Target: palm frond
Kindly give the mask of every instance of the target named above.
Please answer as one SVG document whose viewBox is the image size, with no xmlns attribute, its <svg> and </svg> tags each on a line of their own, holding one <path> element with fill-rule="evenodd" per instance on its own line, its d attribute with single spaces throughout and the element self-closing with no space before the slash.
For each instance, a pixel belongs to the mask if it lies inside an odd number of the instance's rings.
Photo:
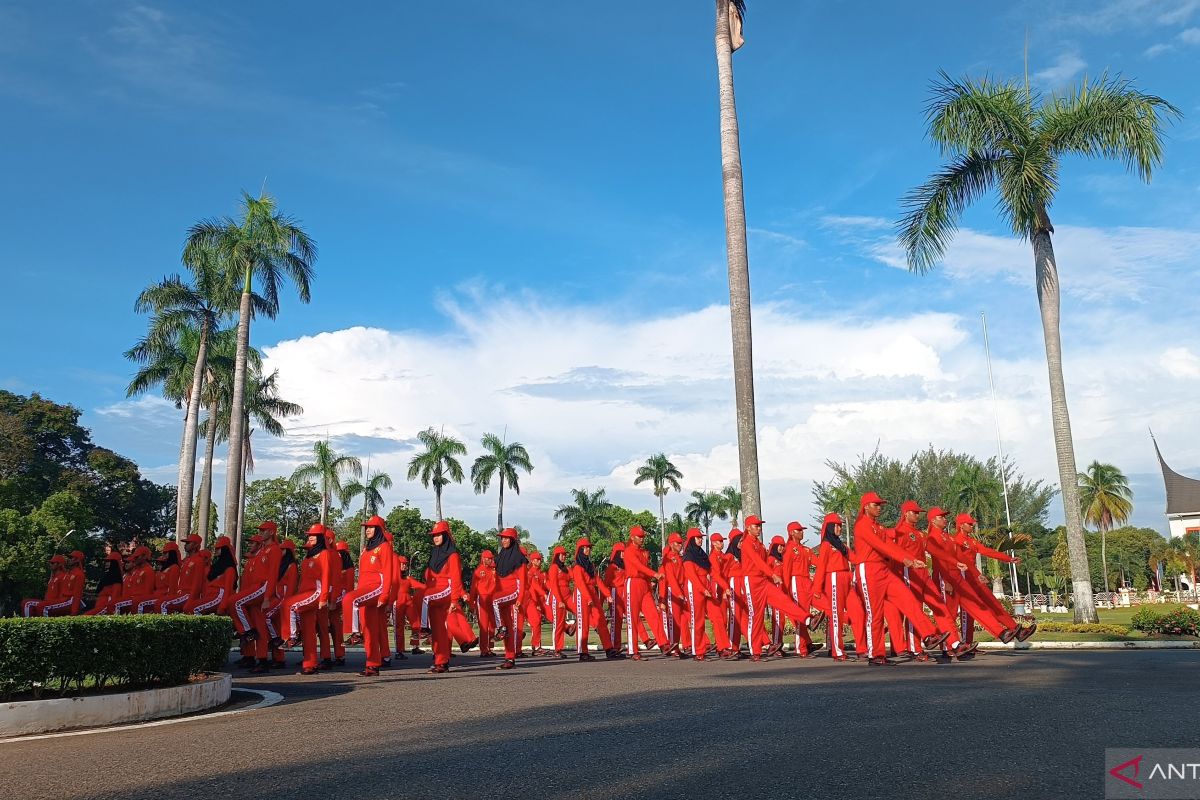
<svg viewBox="0 0 1200 800">
<path fill-rule="evenodd" d="M 898 224 L 898 236 L 905 253 L 909 269 L 919 273 L 928 272 L 940 261 L 965 209 L 988 190 L 997 180 L 1000 154 L 992 151 L 974 151 L 960 156 L 933 176 L 929 181 L 906 195 L 901 203 L 909 210 Z"/>
<path fill-rule="evenodd" d="M 1021 149 L 1028 141 L 1033 128 L 1029 117 L 1031 102 L 1023 87 L 1010 83 L 995 82 L 986 77 L 979 80 L 964 79 L 956 80 L 943 71 L 933 85 L 933 95 L 926 109 L 929 137 L 941 146 L 942 155 L 970 153 L 977 151 L 1000 151 Z"/>
</svg>

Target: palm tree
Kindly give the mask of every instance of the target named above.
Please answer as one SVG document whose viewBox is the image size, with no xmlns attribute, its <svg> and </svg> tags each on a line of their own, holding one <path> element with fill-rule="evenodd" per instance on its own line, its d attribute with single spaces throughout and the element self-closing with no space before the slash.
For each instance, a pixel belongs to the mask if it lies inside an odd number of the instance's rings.
<svg viewBox="0 0 1200 800">
<path fill-rule="evenodd" d="M 660 523 L 665 536 L 666 524 L 664 497 L 670 490 L 681 491 L 680 481 L 684 476 L 663 452 L 648 458 L 644 465 L 639 467 L 634 481 L 635 486 L 647 481 L 651 482 L 654 495 L 658 498 L 660 506 Z"/>
<path fill-rule="evenodd" d="M 740 484 L 744 493 L 744 509 L 752 514 L 760 514 L 760 496 L 754 394 L 750 290 L 739 132 L 734 89 L 732 54 L 741 44 L 741 23 L 745 13 L 745 0 L 716 0 L 715 42 L 719 84 L 720 129 L 733 359 Z"/>
<path fill-rule="evenodd" d="M 949 488 L 953 502 L 958 508 L 971 514 L 981 522 L 981 528 L 994 524 L 998 520 L 1003 489 L 1001 482 L 993 476 L 980 464 L 973 462 L 960 464 L 951 477 Z"/>
<path fill-rule="evenodd" d="M 679 513 L 675 511 L 665 522 L 661 537 L 662 541 L 666 541 L 669 532 L 683 533 L 688 526 L 687 520 Z"/>
<path fill-rule="evenodd" d="M 241 220 L 229 218 L 204 221 L 192 226 L 185 254 L 202 248 L 214 250 L 231 279 L 234 275 L 242 283 L 238 315 L 237 346 L 230 412 L 231 424 L 224 510 L 225 535 L 238 536 L 236 507 L 240 501 L 238 476 L 243 472 L 241 463 L 244 434 L 250 323 L 256 312 L 273 319 L 279 311 L 279 284 L 286 279 L 293 281 L 302 302 L 308 303 L 317 251 L 315 243 L 295 220 L 278 212 L 274 199 L 264 193 L 256 199 L 243 191 Z M 262 288 L 262 305 L 258 308 L 253 307 L 254 283 L 256 277 Z"/>
<path fill-rule="evenodd" d="M 844 535 L 847 545 L 852 545 L 852 537 L 854 513 L 858 507 L 861 495 L 860 489 L 854 480 L 849 478 L 842 478 L 829 486 L 825 504 L 820 510 L 823 514 L 838 513 L 849 523 L 843 527 Z"/>
<path fill-rule="evenodd" d="M 1059 184 L 1060 159 L 1066 154 L 1120 159 L 1146 182 L 1162 158 L 1162 125 L 1180 113 L 1162 98 L 1137 92 L 1129 81 L 1106 78 L 1084 83 L 1069 93 L 1044 99 L 1026 85 L 988 79 L 955 81 L 942 72 L 928 110 L 929 135 L 953 161 L 905 198 L 908 212 L 898 225 L 910 270 L 925 274 L 941 259 L 965 208 L 992 188 L 998 189 L 998 209 L 1016 236 L 1031 243 L 1048 368 L 1052 422 L 1065 515 L 1077 622 L 1097 622 L 1081 518 L 1074 450 L 1062 368 L 1059 279 L 1052 240 L 1054 230 L 1048 212 Z"/>
<path fill-rule="evenodd" d="M 1106 534 L 1118 524 L 1127 523 L 1132 511 L 1132 493 L 1126 477 L 1115 465 L 1093 461 L 1084 472 L 1078 474 L 1079 494 L 1084 523 L 1095 526 L 1101 534 L 1101 559 L 1105 593 L 1109 591 L 1106 548 Z"/>
<path fill-rule="evenodd" d="M 571 535 L 582 536 L 615 535 L 618 531 L 618 525 L 614 515 L 615 507 L 606 497 L 606 490 L 602 488 L 592 491 L 585 489 L 571 489 L 573 503 L 559 506 L 554 513 L 554 519 L 561 519 L 560 537 Z"/>
<path fill-rule="evenodd" d="M 720 502 L 717 512 L 717 517 L 724 520 L 729 518 L 733 527 L 739 527 L 743 498 L 742 494 L 735 486 L 726 486 L 719 492 Z"/>
<path fill-rule="evenodd" d="M 302 484 L 309 481 L 317 483 L 321 487 L 322 499 L 320 518 L 321 524 L 326 524 L 331 503 L 336 499 L 340 505 L 345 505 L 349 499 L 348 488 L 343 486 L 342 478 L 346 476 L 361 477 L 362 473 L 361 461 L 356 457 L 335 452 L 328 440 L 314 442 L 313 461 L 296 468 L 291 477 L 292 484 Z M 383 478 L 386 482 L 385 488 L 391 488 L 391 478 L 384 474 Z"/>
<path fill-rule="evenodd" d="M 460 483 L 464 480 L 463 468 L 455 456 L 463 456 L 467 454 L 466 446 L 460 441 L 431 427 L 418 434 L 418 439 L 426 448 L 424 452 L 414 455 L 410 461 L 407 476 L 409 480 L 419 479 L 423 487 L 429 488 L 432 483 L 435 493 L 437 521 L 443 520 L 442 495 L 443 488 L 451 482 Z"/>
<path fill-rule="evenodd" d="M 485 453 L 477 458 L 472 466 L 471 477 L 475 492 L 480 495 L 486 492 L 494 478 L 499 478 L 499 493 L 497 523 L 497 530 L 503 530 L 504 489 L 506 485 L 519 495 L 519 469 L 530 474 L 533 468 L 526 448 L 518 442 L 507 444 L 500 438 L 489 432 L 483 436 L 481 442 Z"/>
<path fill-rule="evenodd" d="M 393 485 L 392 480 L 388 474 L 383 472 L 369 472 L 366 482 L 361 482 L 356 479 L 346 484 L 342 491 L 342 499 L 346 505 L 359 495 L 363 495 L 363 521 L 381 512 L 383 505 L 382 490 L 391 489 Z M 360 539 L 360 552 L 364 547 L 363 531 L 360 527 L 359 535 Z"/>
<path fill-rule="evenodd" d="M 695 490 L 691 494 L 692 500 L 685 505 L 684 512 L 688 520 L 704 528 L 706 539 L 713 521 L 718 516 L 721 509 L 723 500 L 720 494 L 713 492 Z"/>
<path fill-rule="evenodd" d="M 228 407 L 232 384 L 236 346 L 236 329 L 231 328 L 214 332 L 207 362 L 202 397 L 208 416 L 200 425 L 204 432 L 205 448 L 202 464 L 201 480 L 196 502 L 198 507 L 196 529 L 207 545 L 210 525 L 209 518 L 213 505 L 212 500 L 213 468 L 216 442 L 219 434 L 218 427 L 223 409 Z M 252 348 L 249 353 L 254 370 L 262 369 L 259 352 Z"/>
</svg>

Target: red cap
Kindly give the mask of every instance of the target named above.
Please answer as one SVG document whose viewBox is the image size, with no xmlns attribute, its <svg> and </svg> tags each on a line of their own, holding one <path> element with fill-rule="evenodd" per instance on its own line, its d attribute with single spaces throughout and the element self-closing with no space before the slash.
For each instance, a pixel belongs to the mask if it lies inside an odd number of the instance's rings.
<svg viewBox="0 0 1200 800">
<path fill-rule="evenodd" d="M 56 554 L 52 556 L 49 560 L 49 564 L 64 564 L 65 560 L 64 556 Z"/>
<path fill-rule="evenodd" d="M 732 528 L 728 538 L 731 540 L 735 538 L 743 536 L 743 531 L 737 528 Z"/>
<path fill-rule="evenodd" d="M 198 535 L 193 533 L 187 536 L 182 540 L 186 543 L 202 543 L 203 539 Z"/>
<path fill-rule="evenodd" d="M 444 519 L 436 523 L 431 530 L 430 535 L 442 534 L 446 534 L 450 532 L 450 526 Z"/>
<path fill-rule="evenodd" d="M 295 543 L 291 538 L 286 538 L 280 543 L 281 548 L 295 552 Z"/>
<path fill-rule="evenodd" d="M 629 535 L 630 538 L 637 537 L 644 537 L 646 533 L 643 528 L 639 525 L 635 525 L 630 528 Z"/>
<path fill-rule="evenodd" d="M 232 543 L 228 536 L 223 535 L 216 539 L 213 545 L 214 550 L 224 547 L 232 548 Z"/>
<path fill-rule="evenodd" d="M 948 516 L 948 512 L 939 507 L 935 506 L 928 510 L 927 515 L 929 519 L 940 516 Z"/>
<path fill-rule="evenodd" d="M 844 521 L 839 514 L 830 512 L 824 517 L 823 526 L 827 525 L 831 523 L 838 524 L 844 524 Z"/>
<path fill-rule="evenodd" d="M 70 554 L 71 559 L 75 561 L 81 561 L 84 559 L 84 555 L 81 551 L 77 550 L 73 550 Z"/>
<path fill-rule="evenodd" d="M 872 491 L 862 495 L 860 503 L 861 507 L 870 503 L 887 504 L 887 501 L 881 498 L 876 492 Z"/>
<path fill-rule="evenodd" d="M 268 531 L 273 534 L 277 532 L 277 524 L 273 521 L 269 520 L 264 522 L 258 526 L 258 530 L 263 531 Z"/>
<path fill-rule="evenodd" d="M 528 555 L 528 549 L 524 546 L 519 546 L 519 551 L 523 555 L 529 556 Z"/>
<path fill-rule="evenodd" d="M 179 553 L 178 545 L 174 542 L 167 542 L 162 549 L 162 553 L 172 552 Z"/>
<path fill-rule="evenodd" d="M 578 553 L 581 548 L 591 546 L 590 542 L 585 536 L 577 541 L 576 546 L 576 553 Z"/>
<path fill-rule="evenodd" d="M 306 535 L 311 536 L 318 536 L 323 537 L 325 534 L 325 527 L 318 522 L 310 527 Z"/>
<path fill-rule="evenodd" d="M 542 561 L 543 557 L 541 553 L 536 550 L 528 555 L 530 561 Z"/>
<path fill-rule="evenodd" d="M 557 557 L 559 554 L 566 555 L 566 549 L 561 546 L 556 546 L 552 552 L 552 557 Z"/>
<path fill-rule="evenodd" d="M 134 550 L 132 554 L 134 558 L 139 558 L 148 560 L 151 556 L 151 552 L 147 546 L 139 546 Z"/>
<path fill-rule="evenodd" d="M 382 529 L 386 529 L 386 521 L 378 515 L 374 515 L 363 524 L 363 527 L 377 527 Z"/>
<path fill-rule="evenodd" d="M 510 527 L 500 531 L 499 536 L 502 539 L 507 538 L 515 540 L 519 540 L 519 534 L 515 529 Z"/>
<path fill-rule="evenodd" d="M 481 553 L 481 559 L 488 558 L 494 558 L 494 554 L 489 550 L 483 550 Z"/>
<path fill-rule="evenodd" d="M 264 540 L 264 536 L 261 534 L 254 534 L 249 537 L 249 542 L 254 543 L 262 543 Z"/>
<path fill-rule="evenodd" d="M 744 524 L 748 527 L 751 525 L 763 525 L 763 520 L 756 515 L 751 515 L 745 519 Z"/>
<path fill-rule="evenodd" d="M 385 529 L 384 528 L 383 533 L 384 539 L 389 543 L 393 543 L 394 538 L 391 532 Z M 333 531 L 327 531 L 327 538 L 332 539 L 333 535 Z"/>
<path fill-rule="evenodd" d="M 408 558 L 403 555 L 397 555 L 396 558 L 397 563 L 401 565 L 408 565 Z M 348 547 L 345 542 L 338 542 L 339 547 L 337 548 L 340 550 L 348 550 Z"/>
<path fill-rule="evenodd" d="M 346 542 L 342 541 L 337 541 L 334 546 L 337 551 L 344 552 L 349 552 L 349 546 Z M 404 558 L 403 556 L 399 556 L 400 560 Z"/>
<path fill-rule="evenodd" d="M 335 533 L 331 528 L 325 527 L 324 535 L 326 546 L 333 546 L 336 538 Z"/>
<path fill-rule="evenodd" d="M 796 521 L 790 521 L 787 526 L 787 532 L 802 531 L 806 529 L 806 526 L 803 526 L 800 522 Z"/>
<path fill-rule="evenodd" d="M 703 532 L 697 528 L 690 528 L 687 532 L 687 540 L 690 541 L 694 539 L 700 540 L 702 541 L 704 536 Z"/>
<path fill-rule="evenodd" d="M 910 500 L 905 500 L 900 507 L 900 513 L 904 513 L 909 512 L 924 513 L 924 511 L 916 501 Z"/>
<path fill-rule="evenodd" d="M 956 518 L 955 523 L 957 527 L 966 524 L 976 525 L 977 523 L 975 519 L 968 513 L 960 513 Z"/>
<path fill-rule="evenodd" d="M 672 532 L 668 538 L 668 544 L 682 544 L 684 540 L 680 533 L 676 532 Z"/>
<path fill-rule="evenodd" d="M 770 544 L 773 547 L 777 545 L 784 545 L 785 541 L 783 537 L 778 535 L 772 537 Z"/>
<path fill-rule="evenodd" d="M 114 561 L 118 563 L 122 562 L 122 557 L 118 551 L 114 550 L 106 555 L 105 560 L 108 561 Z"/>
<path fill-rule="evenodd" d="M 711 542 L 724 542 L 724 537 L 718 532 L 713 534 L 709 537 Z"/>
<path fill-rule="evenodd" d="M 207 549 L 202 549 L 197 552 L 197 556 L 203 560 L 207 561 L 211 561 L 212 555 L 211 551 Z"/>
</svg>

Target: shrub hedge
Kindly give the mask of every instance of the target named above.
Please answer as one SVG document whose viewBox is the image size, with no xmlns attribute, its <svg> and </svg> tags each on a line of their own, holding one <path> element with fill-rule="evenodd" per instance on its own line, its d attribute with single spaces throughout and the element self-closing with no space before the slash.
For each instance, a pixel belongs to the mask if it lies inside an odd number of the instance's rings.
<svg viewBox="0 0 1200 800">
<path fill-rule="evenodd" d="M 0 698 L 27 693 L 39 698 L 46 689 L 55 689 L 61 694 L 88 688 L 123 687 L 133 688 L 181 684 L 197 673 L 218 670 L 227 662 L 232 630 L 231 619 L 219 616 L 145 615 L 123 616 L 0 619 Z"/>
<path fill-rule="evenodd" d="M 1131 623 L 1133 628 L 1150 634 L 1196 636 L 1200 635 L 1200 612 L 1184 606 L 1174 606 L 1163 609 L 1150 606 L 1143 606 L 1132 616 Z"/>
<path fill-rule="evenodd" d="M 1074 623 L 1051 621 L 1038 621 L 1038 632 L 1075 633 L 1106 634 L 1125 636 L 1129 635 L 1130 629 L 1122 625 L 1102 623 Z"/>
</svg>

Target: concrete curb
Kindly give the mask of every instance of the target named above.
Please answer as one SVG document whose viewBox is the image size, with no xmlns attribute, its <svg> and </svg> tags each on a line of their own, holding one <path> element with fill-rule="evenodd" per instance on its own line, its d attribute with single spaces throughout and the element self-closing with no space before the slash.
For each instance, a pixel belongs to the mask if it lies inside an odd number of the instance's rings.
<svg viewBox="0 0 1200 800">
<path fill-rule="evenodd" d="M 0 707 L 0 737 L 11 737 L 77 728 L 92 728 L 190 714 L 227 703 L 232 692 L 232 675 L 220 672 L 205 679 L 178 686 L 122 693 L 4 703 Z"/>
<path fill-rule="evenodd" d="M 1151 650 L 1187 650 L 1200 649 L 1200 640 L 1188 641 L 1049 641 L 1041 642 L 1037 641 L 1015 642 L 1006 645 L 1000 642 L 980 642 L 979 650 L 1128 650 L 1132 649 Z"/>
</svg>

